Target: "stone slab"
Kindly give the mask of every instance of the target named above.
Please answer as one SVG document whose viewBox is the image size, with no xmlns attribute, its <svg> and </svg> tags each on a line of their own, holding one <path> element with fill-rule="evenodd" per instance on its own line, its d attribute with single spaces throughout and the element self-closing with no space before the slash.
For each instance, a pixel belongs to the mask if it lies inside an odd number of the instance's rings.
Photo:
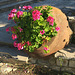
<svg viewBox="0 0 75 75">
<path fill-rule="evenodd" d="M 13 67 L 17 67 L 16 66 L 12 64 L 7 63 L 3 65 L 3 67 L 2 65 L 0 69 L 3 74 L 3 75 L 6 74 L 7 74 L 12 71 L 16 71 L 18 69 Z"/>
<path fill-rule="evenodd" d="M 20 60 L 20 61 L 26 61 L 27 62 L 28 61 L 28 58 L 29 56 L 25 52 L 17 50 L 17 48 L 9 47 L 8 46 L 0 46 L 0 54 L 2 58 L 3 56 L 6 56 L 7 58 L 11 58 L 14 57 L 16 59 Z M 8 53 L 7 56 L 6 53 Z M 10 54 L 9 56 L 8 54 Z M 11 56 L 10 56 L 11 55 Z"/>
<path fill-rule="evenodd" d="M 56 61 L 57 65 L 61 67 L 62 66 L 68 66 L 68 60 L 65 60 L 61 59 L 63 60 L 57 59 Z"/>
<path fill-rule="evenodd" d="M 70 60 L 69 63 L 69 67 L 71 67 L 75 68 L 75 60 Z"/>
<path fill-rule="evenodd" d="M 60 57 L 64 59 L 75 59 L 75 44 L 73 45 L 70 46 L 70 44 L 68 47 L 58 51 L 58 52 L 55 53 L 55 57 L 58 58 Z"/>
</svg>

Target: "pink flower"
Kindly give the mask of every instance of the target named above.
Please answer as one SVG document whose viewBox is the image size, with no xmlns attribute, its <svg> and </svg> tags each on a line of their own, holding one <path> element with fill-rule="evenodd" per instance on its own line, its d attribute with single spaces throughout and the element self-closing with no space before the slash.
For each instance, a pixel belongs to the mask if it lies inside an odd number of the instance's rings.
<svg viewBox="0 0 75 75">
<path fill-rule="evenodd" d="M 33 8 L 30 6 L 28 6 L 29 11 L 31 9 Z"/>
<path fill-rule="evenodd" d="M 16 34 L 12 34 L 12 38 L 13 40 L 17 39 L 17 35 Z"/>
<path fill-rule="evenodd" d="M 20 31 L 21 33 L 23 30 L 23 29 L 19 27 L 18 28 Z"/>
<path fill-rule="evenodd" d="M 41 33 L 40 34 L 42 35 L 46 32 L 43 30 L 39 32 Z"/>
<path fill-rule="evenodd" d="M 40 18 L 40 16 L 36 15 L 37 16 L 32 16 L 33 20 L 36 21 L 34 20 L 39 20 Z"/>
<path fill-rule="evenodd" d="M 19 9 L 21 9 L 21 6 L 19 6 Z"/>
<path fill-rule="evenodd" d="M 26 44 L 27 42 L 28 46 L 32 45 L 31 42 L 27 41 Z"/>
<path fill-rule="evenodd" d="M 17 44 L 15 40 L 13 44 L 15 48 L 16 47 L 17 47 L 18 44 Z"/>
<path fill-rule="evenodd" d="M 28 44 L 28 47 L 30 43 L 29 42 L 29 41 L 25 42 Z"/>
<path fill-rule="evenodd" d="M 7 29 L 6 27 L 6 32 L 8 32 L 10 27 L 8 27 Z"/>
<path fill-rule="evenodd" d="M 47 18 L 47 21 L 50 23 L 48 24 L 53 26 L 54 22 L 54 18 L 50 16 Z"/>
<path fill-rule="evenodd" d="M 27 10 L 28 8 L 28 6 L 23 6 L 23 9 Z"/>
<path fill-rule="evenodd" d="M 32 17 L 34 21 L 37 20 L 41 19 L 40 18 L 40 14 L 41 15 L 43 14 L 39 12 L 41 11 L 35 10 L 32 12 Z"/>
<path fill-rule="evenodd" d="M 17 11 L 18 10 L 15 9 L 11 10 L 11 13 L 16 13 Z"/>
<path fill-rule="evenodd" d="M 16 30 L 15 31 L 14 27 L 11 27 L 11 31 L 15 32 Z"/>
<path fill-rule="evenodd" d="M 56 31 L 59 31 L 60 29 L 60 27 L 55 27 Z"/>
<path fill-rule="evenodd" d="M 22 14 L 23 16 L 23 11 L 18 11 L 16 15 L 17 15 L 18 19 Z"/>
<path fill-rule="evenodd" d="M 39 15 L 39 16 L 43 14 L 39 12 L 41 11 L 36 10 L 35 9 L 32 13 L 33 16 Z"/>
<path fill-rule="evenodd" d="M 16 15 L 12 13 L 11 13 L 9 14 L 8 15 L 8 20 L 10 20 Z"/>
<path fill-rule="evenodd" d="M 19 49 L 17 50 L 22 50 L 24 48 L 22 44 L 23 43 L 18 43 L 17 48 Z"/>
<path fill-rule="evenodd" d="M 48 47 L 44 47 L 44 50 L 48 51 L 50 49 Z"/>
</svg>

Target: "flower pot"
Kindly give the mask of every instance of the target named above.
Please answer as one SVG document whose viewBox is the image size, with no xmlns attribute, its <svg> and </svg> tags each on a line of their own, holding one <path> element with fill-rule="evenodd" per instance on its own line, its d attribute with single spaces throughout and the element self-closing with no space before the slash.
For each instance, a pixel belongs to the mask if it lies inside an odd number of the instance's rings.
<svg viewBox="0 0 75 75">
<path fill-rule="evenodd" d="M 48 53 L 44 53 L 43 48 L 44 50 L 44 45 L 43 45 L 39 48 L 34 50 L 34 52 L 32 52 L 32 53 L 26 50 L 23 51 L 27 52 L 30 56 L 35 57 L 40 57 L 38 58 L 43 57 L 41 58 L 47 57 L 52 54 L 65 47 L 65 45 L 69 45 L 67 44 L 69 43 L 72 32 L 69 26 L 66 15 L 59 9 L 55 7 L 51 7 L 53 8 L 51 13 L 53 14 L 53 18 L 54 18 L 57 25 L 58 27 L 59 25 L 60 29 L 58 32 L 57 36 L 53 37 L 51 40 L 51 41 L 45 43 L 46 46 L 47 44 L 50 50 L 50 52 Z M 45 7 L 47 6 L 43 6 L 43 10 Z"/>
</svg>

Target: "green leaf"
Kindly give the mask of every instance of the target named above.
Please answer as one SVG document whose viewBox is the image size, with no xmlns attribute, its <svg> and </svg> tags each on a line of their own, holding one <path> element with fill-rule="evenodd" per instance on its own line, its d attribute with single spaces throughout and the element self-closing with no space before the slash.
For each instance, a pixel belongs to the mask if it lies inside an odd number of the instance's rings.
<svg viewBox="0 0 75 75">
<path fill-rule="evenodd" d="M 26 48 L 25 44 L 24 47 L 25 48 Z"/>
<path fill-rule="evenodd" d="M 26 47 L 26 50 L 28 50 L 28 47 Z"/>
<path fill-rule="evenodd" d="M 46 47 L 47 47 L 47 45 L 43 46 Z"/>
<path fill-rule="evenodd" d="M 49 28 L 47 26 L 45 29 L 45 32 L 48 32 L 49 30 Z"/>
<path fill-rule="evenodd" d="M 51 52 L 49 51 L 51 50 L 47 50 L 47 53 Z"/>
<path fill-rule="evenodd" d="M 35 39 L 38 43 L 39 40 L 36 36 L 36 39 Z"/>
<path fill-rule="evenodd" d="M 47 36 L 44 35 L 41 37 L 45 38 Z"/>
<path fill-rule="evenodd" d="M 58 34 L 53 32 L 52 35 L 55 36 Z"/>
<path fill-rule="evenodd" d="M 39 33 L 38 37 L 39 37 L 43 36 Z"/>
<path fill-rule="evenodd" d="M 46 50 L 48 51 L 44 50 L 44 53 L 49 53 L 50 51 L 51 50 Z"/>
<path fill-rule="evenodd" d="M 51 38 L 50 37 L 46 37 L 46 40 L 51 40 Z"/>
<path fill-rule="evenodd" d="M 53 17 L 54 16 L 50 13 L 48 13 L 48 18 L 49 16 Z"/>
<path fill-rule="evenodd" d="M 23 12 L 23 15 L 26 16 L 27 14 L 27 12 Z"/>
<path fill-rule="evenodd" d="M 38 21 L 38 25 L 41 26 L 39 25 L 43 25 L 42 22 Z"/>
<path fill-rule="evenodd" d="M 44 49 L 44 53 L 47 53 L 46 49 L 45 51 Z"/>
<path fill-rule="evenodd" d="M 39 46 L 39 44 L 35 43 L 35 47 L 38 48 Z"/>
<path fill-rule="evenodd" d="M 40 21 L 43 21 L 44 19 L 41 15 L 40 17 Z"/>
</svg>

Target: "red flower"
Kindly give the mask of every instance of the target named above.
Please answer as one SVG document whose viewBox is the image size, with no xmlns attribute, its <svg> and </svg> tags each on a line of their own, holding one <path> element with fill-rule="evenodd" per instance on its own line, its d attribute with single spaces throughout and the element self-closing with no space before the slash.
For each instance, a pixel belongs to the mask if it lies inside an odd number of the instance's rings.
<svg viewBox="0 0 75 75">
<path fill-rule="evenodd" d="M 55 27 L 56 31 L 59 31 L 60 29 L 60 27 Z"/>
<path fill-rule="evenodd" d="M 47 21 L 50 23 L 48 24 L 53 26 L 54 22 L 54 18 L 50 16 L 47 18 Z"/>
<path fill-rule="evenodd" d="M 15 9 L 11 10 L 11 13 L 16 13 L 17 11 L 18 10 Z"/>
<path fill-rule="evenodd" d="M 37 20 L 41 19 L 40 18 L 40 14 L 41 15 L 43 14 L 39 12 L 41 11 L 35 10 L 32 12 L 32 17 L 34 21 Z"/>
<path fill-rule="evenodd" d="M 10 27 L 8 27 L 7 29 L 6 27 L 6 32 L 8 32 Z"/>
<path fill-rule="evenodd" d="M 28 6 L 29 11 L 31 9 L 33 8 L 30 6 Z"/>
<path fill-rule="evenodd" d="M 16 47 L 17 47 L 18 44 L 17 44 L 15 40 L 13 44 L 15 48 Z"/>
<path fill-rule="evenodd" d="M 16 15 L 17 15 L 18 19 L 22 14 L 23 16 L 23 11 L 18 11 Z"/>
<path fill-rule="evenodd" d="M 12 34 L 12 38 L 13 40 L 17 39 L 17 35 L 16 34 Z"/>
<path fill-rule="evenodd" d="M 27 10 L 28 8 L 28 6 L 23 6 L 23 9 Z"/>
<path fill-rule="evenodd" d="M 8 15 L 8 20 L 10 20 L 16 15 L 12 13 L 11 13 L 9 14 Z"/>
</svg>

